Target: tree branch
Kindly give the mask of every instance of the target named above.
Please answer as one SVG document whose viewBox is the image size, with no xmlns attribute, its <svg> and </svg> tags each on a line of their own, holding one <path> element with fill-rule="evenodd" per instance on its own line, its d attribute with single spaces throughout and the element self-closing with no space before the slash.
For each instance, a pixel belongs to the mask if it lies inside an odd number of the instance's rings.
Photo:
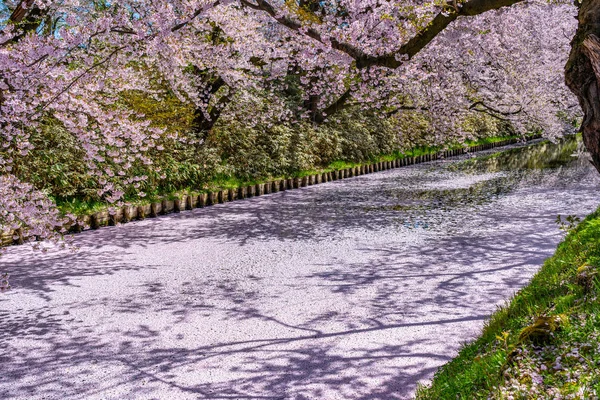
<svg viewBox="0 0 600 400">
<path fill-rule="evenodd" d="M 474 103 L 468 108 L 471 110 L 477 111 L 481 111 L 482 109 L 478 107 L 483 107 L 484 110 L 490 111 L 494 113 L 506 116 L 514 115 L 518 114 L 522 112 L 522 107 L 519 107 L 517 110 L 513 111 L 502 111 L 487 105 L 482 101 L 478 101 Z"/>
<path fill-rule="evenodd" d="M 275 8 L 268 2 L 264 0 L 256 0 L 256 5 L 247 0 L 240 0 L 241 4 L 253 9 L 265 12 L 282 25 L 294 31 L 302 32 L 307 36 L 323 44 L 331 44 L 331 47 L 348 55 L 356 61 L 358 68 L 365 68 L 371 66 L 380 66 L 393 69 L 397 68 L 403 63 L 402 58 L 412 58 L 425 47 L 452 22 L 461 16 L 475 16 L 488 11 L 510 6 L 525 0 L 471 0 L 466 2 L 460 7 L 453 7 L 452 11 L 445 10 L 437 14 L 433 20 L 422 30 L 396 51 L 383 56 L 369 56 L 360 49 L 348 43 L 340 42 L 335 39 L 324 40 L 320 33 L 314 29 L 303 27 L 301 23 L 279 14 Z"/>
<path fill-rule="evenodd" d="M 358 66 L 363 68 L 374 65 L 395 69 L 403 63 L 397 59 L 403 56 L 410 59 L 420 52 L 427 45 L 452 22 L 461 16 L 475 16 L 493 10 L 511 6 L 524 0 L 471 0 L 466 2 L 460 7 L 450 12 L 445 11 L 438 13 L 434 19 L 429 23 L 427 27 L 419 32 L 397 51 L 388 55 L 373 57 L 369 57 L 357 60 Z"/>
<path fill-rule="evenodd" d="M 177 24 L 171 28 L 171 32 L 175 32 L 181 29 L 186 26 L 195 19 L 208 9 L 216 6 L 220 4 L 220 0 L 217 0 L 211 4 L 200 8 L 195 11 L 188 19 L 178 24 Z"/>
<path fill-rule="evenodd" d="M 288 28 L 293 31 L 302 32 L 307 36 L 323 44 L 330 44 L 332 48 L 333 48 L 347 54 L 354 59 L 364 58 L 365 56 L 363 51 L 347 43 L 340 42 L 335 39 L 329 38 L 328 40 L 324 40 L 319 32 L 312 28 L 303 27 L 301 23 L 284 16 L 279 15 L 276 10 L 271 4 L 264 0 L 257 0 L 256 5 L 246 0 L 240 0 L 241 4 L 250 8 L 265 12 L 280 24 Z"/>
<path fill-rule="evenodd" d="M 477 101 L 470 106 L 469 109 L 478 112 L 486 114 L 490 116 L 499 120 L 507 122 L 510 121 L 509 116 L 519 114 L 524 110 L 520 106 L 519 109 L 514 111 L 502 111 L 487 105 L 482 101 Z"/>
<path fill-rule="evenodd" d="M 351 97 L 351 91 L 352 90 L 348 89 L 333 103 L 323 110 L 315 113 L 314 117 L 314 121 L 318 124 L 323 123 L 328 115 L 331 115 L 348 107 L 347 102 Z"/>
<path fill-rule="evenodd" d="M 11 15 L 8 21 L 11 24 L 18 26 L 19 30 L 16 34 L 4 42 L 0 43 L 0 48 L 10 44 L 15 43 L 22 39 L 28 33 L 34 31 L 39 27 L 47 13 L 47 9 L 42 12 L 34 3 L 34 0 L 22 0 Z"/>
<path fill-rule="evenodd" d="M 214 125 L 220 116 L 225 107 L 231 102 L 231 94 L 226 95 L 222 95 L 210 109 L 205 112 L 200 109 L 196 109 L 194 112 L 193 128 L 195 132 L 202 133 L 209 131 Z M 210 84 L 210 88 L 209 93 L 214 96 L 221 88 L 227 85 L 225 81 L 218 75 Z M 194 66 L 196 74 L 203 75 L 207 72 L 200 69 L 196 66 Z M 208 103 L 210 98 L 205 98 Z"/>
<path fill-rule="evenodd" d="M 406 106 L 398 106 L 391 110 L 386 113 L 386 117 L 391 117 L 401 111 L 429 111 L 429 108 L 427 107 Z"/>
<path fill-rule="evenodd" d="M 35 0 L 22 0 L 18 5 L 11 15 L 9 20 L 13 23 L 17 24 L 21 22 L 29 12 L 33 5 Z"/>
<path fill-rule="evenodd" d="M 590 60 L 593 69 L 596 76 L 597 81 L 600 81 L 600 40 L 595 34 L 589 34 L 585 39 L 583 43 L 582 49 L 584 53 Z"/>
</svg>

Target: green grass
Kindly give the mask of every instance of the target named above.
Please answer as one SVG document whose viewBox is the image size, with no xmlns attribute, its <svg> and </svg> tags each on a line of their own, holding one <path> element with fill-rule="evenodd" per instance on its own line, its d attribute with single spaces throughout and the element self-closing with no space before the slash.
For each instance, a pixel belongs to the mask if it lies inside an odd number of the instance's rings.
<svg viewBox="0 0 600 400">
<path fill-rule="evenodd" d="M 229 189 L 235 189 L 239 187 L 251 185 L 256 184 L 261 182 L 258 180 L 245 180 L 235 177 L 225 175 L 221 175 L 210 181 L 206 185 L 204 190 L 200 190 L 199 192 L 205 192 L 222 190 Z"/>
<path fill-rule="evenodd" d="M 364 162 L 354 162 L 342 160 L 335 161 L 324 167 L 294 172 L 290 176 L 268 177 L 261 179 L 245 179 L 224 175 L 220 175 L 207 182 L 200 188 L 190 188 L 161 196 L 151 195 L 143 199 L 125 199 L 126 202 L 134 204 L 145 204 L 156 201 L 162 198 L 171 199 L 183 194 L 195 194 L 230 189 L 267 182 L 277 179 L 303 177 L 316 174 L 335 171 L 370 164 L 375 162 L 392 161 L 405 158 L 437 153 L 444 148 L 438 146 L 421 146 L 406 151 L 380 155 Z M 58 209 L 64 214 L 73 214 L 78 216 L 87 215 L 107 209 L 111 206 L 101 201 L 87 202 L 77 199 L 57 202 Z M 468 141 L 463 144 L 453 144 L 445 147 L 452 149 L 462 148 L 466 145 L 471 146 L 495 142 L 518 137 L 516 136 L 501 136 L 497 137 L 489 137 L 474 141 Z"/>
<path fill-rule="evenodd" d="M 88 215 L 97 212 L 102 211 L 107 209 L 106 203 L 98 201 L 85 201 L 78 199 L 71 199 L 67 201 L 64 200 L 56 202 L 58 208 L 62 213 L 66 214 L 70 213 L 79 216 L 84 215 Z"/>
<path fill-rule="evenodd" d="M 456 358 L 441 368 L 436 374 L 431 386 L 418 388 L 417 400 L 434 399 L 543 399 L 558 398 L 597 399 L 600 392 L 600 303 L 598 297 L 600 290 L 600 208 L 573 229 L 572 220 L 564 228 L 570 232 L 559 246 L 554 256 L 548 259 L 527 287 L 518 292 L 508 304 L 493 314 L 479 338 L 462 349 Z M 557 329 L 551 333 L 553 327 L 534 330 L 543 326 L 540 322 L 556 321 Z M 539 333 L 536 337 L 532 332 Z"/>
<path fill-rule="evenodd" d="M 511 135 L 513 136 L 495 137 L 488 137 L 476 140 L 469 140 L 465 141 L 466 144 L 470 146 L 475 145 L 486 144 L 495 143 L 508 139 L 520 138 L 522 136 L 515 135 Z M 525 135 L 526 137 L 533 136 L 538 133 L 533 133 Z"/>
<path fill-rule="evenodd" d="M 353 162 L 345 161 L 339 160 L 341 161 L 335 161 L 329 164 L 326 169 L 327 171 L 325 172 L 335 171 L 344 169 L 351 168 L 362 165 L 364 165 L 364 163 Z"/>
</svg>

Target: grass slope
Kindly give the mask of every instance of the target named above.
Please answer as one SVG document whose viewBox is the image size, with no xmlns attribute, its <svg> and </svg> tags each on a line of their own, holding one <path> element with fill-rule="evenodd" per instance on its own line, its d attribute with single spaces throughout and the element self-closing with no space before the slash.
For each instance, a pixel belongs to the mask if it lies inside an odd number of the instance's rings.
<svg viewBox="0 0 600 400">
<path fill-rule="evenodd" d="M 441 368 L 436 374 L 431 386 L 418 388 L 417 400 L 434 399 L 597 399 L 600 393 L 600 304 L 598 296 L 600 292 L 600 208 L 575 227 L 573 219 L 563 226 L 568 234 L 553 256 L 547 260 L 528 286 L 517 293 L 511 301 L 492 316 L 479 339 L 464 347 L 456 358 Z"/>
</svg>

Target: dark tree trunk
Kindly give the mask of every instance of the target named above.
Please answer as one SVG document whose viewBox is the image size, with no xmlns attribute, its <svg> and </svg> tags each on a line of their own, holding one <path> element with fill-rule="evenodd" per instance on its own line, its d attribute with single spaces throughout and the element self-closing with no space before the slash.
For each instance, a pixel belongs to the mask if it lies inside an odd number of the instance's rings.
<svg viewBox="0 0 600 400">
<path fill-rule="evenodd" d="M 192 123 L 192 129 L 196 136 L 201 139 L 205 139 L 207 133 L 211 130 L 214 125 L 216 121 L 217 116 L 210 115 L 210 120 L 203 111 L 197 108 L 194 112 L 194 117 Z"/>
<path fill-rule="evenodd" d="M 192 129 L 198 138 L 205 139 L 206 135 L 213 127 L 220 116 L 223 109 L 230 101 L 230 95 L 222 95 L 218 100 L 208 111 L 208 115 L 200 109 L 195 109 L 194 116 L 192 123 Z M 226 85 L 225 81 L 221 77 L 217 77 L 211 82 L 210 86 L 209 95 L 214 96 L 220 89 Z M 200 75 L 206 72 L 199 70 L 196 66 L 196 72 Z M 209 101 L 210 97 L 205 99 Z"/>
<path fill-rule="evenodd" d="M 303 105 L 306 110 L 310 112 L 310 119 L 320 124 L 324 119 L 319 109 L 319 103 L 321 99 L 321 95 L 310 95 L 308 99 L 304 101 Z"/>
<path fill-rule="evenodd" d="M 592 156 L 592 163 L 600 173 L 600 39 L 600 0 L 583 0 L 580 8 L 578 17 L 579 25 L 575 36 L 571 44 L 572 48 L 568 62 L 565 68 L 565 80 L 567 85 L 578 98 L 584 114 L 581 130 L 585 146 Z"/>
</svg>

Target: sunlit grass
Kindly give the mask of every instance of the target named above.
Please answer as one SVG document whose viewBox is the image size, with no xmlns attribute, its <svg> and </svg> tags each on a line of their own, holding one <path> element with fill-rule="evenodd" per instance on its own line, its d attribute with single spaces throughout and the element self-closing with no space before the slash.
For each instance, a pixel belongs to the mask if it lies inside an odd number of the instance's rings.
<svg viewBox="0 0 600 400">
<path fill-rule="evenodd" d="M 518 292 L 508 304 L 493 314 L 479 338 L 462 349 L 457 357 L 438 371 L 431 386 L 418 389 L 417 399 L 525 399 L 568 398 L 589 399 L 596 398 L 600 392 L 600 305 L 597 297 L 600 292 L 600 209 L 571 231 L 559 246 L 554 256 L 547 260 L 528 286 Z M 559 328 L 553 332 L 547 327 L 536 341 L 526 335 L 547 319 L 560 320 Z"/>
</svg>

